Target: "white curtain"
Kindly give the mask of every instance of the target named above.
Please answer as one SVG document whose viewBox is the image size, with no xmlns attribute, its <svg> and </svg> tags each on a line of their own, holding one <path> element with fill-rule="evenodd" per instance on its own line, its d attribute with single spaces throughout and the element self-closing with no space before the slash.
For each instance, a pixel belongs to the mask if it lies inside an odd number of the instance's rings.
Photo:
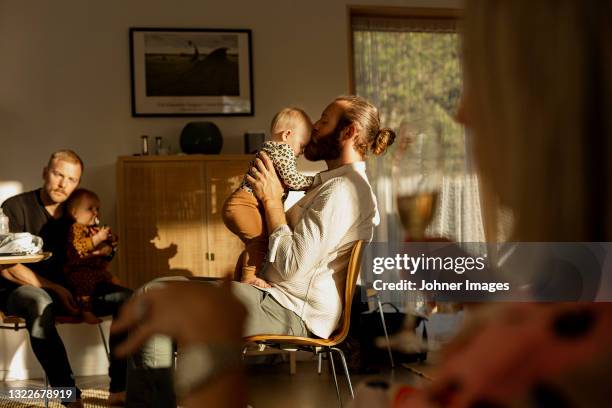
<svg viewBox="0 0 612 408">
<path fill-rule="evenodd" d="M 434 219 L 428 229 L 428 234 L 434 236 L 444 236 L 458 242 L 484 242 L 484 230 L 479 195 L 479 185 L 477 177 L 473 174 L 468 173 L 443 178 L 441 192 Z"/>
</svg>

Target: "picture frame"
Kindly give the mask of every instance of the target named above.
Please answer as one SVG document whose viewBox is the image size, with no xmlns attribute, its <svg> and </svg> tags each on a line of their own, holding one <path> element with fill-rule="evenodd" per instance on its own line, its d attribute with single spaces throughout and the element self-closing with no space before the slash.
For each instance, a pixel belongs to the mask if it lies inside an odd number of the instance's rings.
<svg viewBox="0 0 612 408">
<path fill-rule="evenodd" d="M 251 29 L 153 28 L 133 27 L 129 29 L 130 49 L 131 91 L 132 117 L 176 116 L 254 116 L 251 40 Z"/>
</svg>

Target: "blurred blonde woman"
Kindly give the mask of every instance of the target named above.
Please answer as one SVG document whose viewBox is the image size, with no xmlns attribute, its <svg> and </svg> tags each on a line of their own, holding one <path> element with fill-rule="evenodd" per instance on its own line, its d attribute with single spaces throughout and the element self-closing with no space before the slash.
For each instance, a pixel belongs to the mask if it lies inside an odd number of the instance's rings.
<svg viewBox="0 0 612 408">
<path fill-rule="evenodd" d="M 457 119 L 473 131 L 475 155 L 482 181 L 490 195 L 489 205 L 496 202 L 511 209 L 515 217 L 512 241 L 559 242 L 611 242 L 612 238 L 612 9 L 611 1 L 538 0 L 468 0 L 463 37 L 465 93 Z M 612 379 L 612 307 L 607 303 L 549 303 L 545 304 L 519 304 L 502 308 L 480 320 L 477 328 L 466 329 L 449 348 L 433 383 L 422 392 L 411 393 L 403 388 L 390 399 L 394 407 L 469 407 L 480 406 L 596 407 L 609 405 L 609 384 Z"/>
<path fill-rule="evenodd" d="M 498 196 L 502 203 L 512 208 L 518 218 L 515 228 L 515 238 L 524 241 L 610 241 L 612 228 L 611 150 L 612 40 L 611 2 L 607 1 L 537 0 L 514 1 L 469 1 L 464 30 L 464 66 L 466 101 L 463 112 L 463 122 L 473 130 L 475 154 L 482 178 Z"/>
</svg>

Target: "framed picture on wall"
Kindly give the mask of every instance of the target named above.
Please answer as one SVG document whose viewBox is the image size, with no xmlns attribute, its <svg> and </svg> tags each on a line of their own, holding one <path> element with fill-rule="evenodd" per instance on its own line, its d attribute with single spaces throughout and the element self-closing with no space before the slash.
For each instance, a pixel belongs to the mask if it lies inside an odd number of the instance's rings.
<svg viewBox="0 0 612 408">
<path fill-rule="evenodd" d="M 251 30 L 148 28 L 130 28 L 132 116 L 252 116 L 254 112 L 252 74 Z"/>
</svg>

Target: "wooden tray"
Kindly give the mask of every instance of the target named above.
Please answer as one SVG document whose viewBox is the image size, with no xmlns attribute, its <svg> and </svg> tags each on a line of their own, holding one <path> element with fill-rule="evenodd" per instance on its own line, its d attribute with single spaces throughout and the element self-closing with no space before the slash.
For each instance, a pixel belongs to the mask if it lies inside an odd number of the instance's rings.
<svg viewBox="0 0 612 408">
<path fill-rule="evenodd" d="M 30 263 L 34 263 L 42 261 L 47 259 L 52 256 L 52 252 L 45 252 L 33 255 L 13 256 L 0 256 L 0 264 L 14 264 L 23 263 L 21 264 Z"/>
</svg>

